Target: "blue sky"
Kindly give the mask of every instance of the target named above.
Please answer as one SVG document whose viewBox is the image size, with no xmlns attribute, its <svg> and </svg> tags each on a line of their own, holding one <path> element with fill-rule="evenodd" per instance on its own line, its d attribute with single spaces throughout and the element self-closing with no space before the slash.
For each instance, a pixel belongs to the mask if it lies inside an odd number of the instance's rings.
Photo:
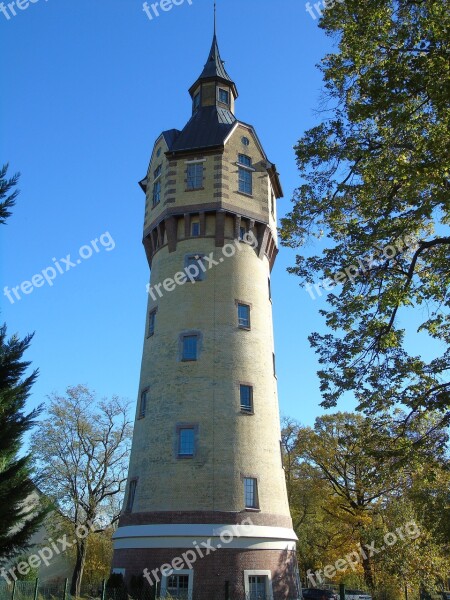
<svg viewBox="0 0 450 600">
<path fill-rule="evenodd" d="M 54 279 L 52 287 L 46 284 L 12 303 L 1 293 L 1 318 L 7 322 L 9 333 L 37 332 L 26 357 L 41 371 L 30 401 L 30 408 L 44 401 L 52 391 L 63 392 L 67 386 L 85 383 L 101 396 L 116 394 L 136 401 L 144 329 L 148 268 L 141 240 L 145 197 L 136 183 L 145 175 L 152 146 L 162 129 L 181 128 L 190 116 L 191 105 L 187 90 L 199 74 L 207 58 L 212 36 L 212 0 L 188 0 L 150 21 L 142 9 L 142 0 L 38 0 L 8 19 L 0 12 L 0 41 L 2 53 L 1 162 L 10 161 L 11 171 L 22 171 L 18 204 L 6 227 L 1 228 L 1 289 L 16 286 L 58 261 L 71 253 L 73 259 L 80 248 L 108 231 L 116 246 L 109 251 L 98 242 L 99 251 Z M 293 147 L 304 131 L 316 122 L 322 78 L 315 65 L 332 46 L 306 10 L 303 0 L 218 0 L 218 34 L 222 57 L 239 90 L 236 117 L 255 126 L 270 159 L 277 164 L 286 197 L 279 201 L 279 215 L 288 212 L 293 191 L 299 183 Z M 316 358 L 308 343 L 307 334 L 323 325 L 317 312 L 324 302 L 312 300 L 286 268 L 294 262 L 295 252 L 282 248 L 274 269 L 272 281 L 280 411 L 310 425 L 321 412 Z"/>
</svg>

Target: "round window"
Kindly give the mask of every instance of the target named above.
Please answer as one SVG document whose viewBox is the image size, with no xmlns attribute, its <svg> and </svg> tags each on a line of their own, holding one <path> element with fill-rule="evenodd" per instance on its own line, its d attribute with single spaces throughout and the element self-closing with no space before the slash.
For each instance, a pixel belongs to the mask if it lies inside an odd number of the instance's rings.
<svg viewBox="0 0 450 600">
<path fill-rule="evenodd" d="M 243 144 L 243 145 L 248 146 L 249 146 L 250 142 L 250 140 L 246 137 L 245 136 L 241 138 L 241 140 Z"/>
</svg>

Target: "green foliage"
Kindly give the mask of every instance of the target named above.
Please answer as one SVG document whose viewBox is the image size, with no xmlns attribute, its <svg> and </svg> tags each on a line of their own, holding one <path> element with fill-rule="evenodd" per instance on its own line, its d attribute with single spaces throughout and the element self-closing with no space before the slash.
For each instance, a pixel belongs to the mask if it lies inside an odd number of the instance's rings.
<svg viewBox="0 0 450 600">
<path fill-rule="evenodd" d="M 0 167 L 0 224 L 5 224 L 6 220 L 11 214 L 10 209 L 14 207 L 16 198 L 19 192 L 17 189 L 14 189 L 18 182 L 20 175 L 19 173 L 14 174 L 11 178 L 7 179 L 6 175 L 9 165 L 7 164 Z M 13 190 L 12 193 L 9 192 Z"/>
<path fill-rule="evenodd" d="M 328 579 L 326 583 L 344 583 L 350 588 L 368 588 L 380 598 L 403 598 L 406 584 L 411 598 L 418 598 L 420 589 L 432 590 L 443 586 L 449 566 L 448 510 L 450 479 L 445 452 L 446 432 L 439 428 L 417 452 L 404 456 L 382 451 L 394 443 L 397 430 L 394 420 L 386 416 L 382 424 L 354 413 L 337 413 L 317 418 L 314 428 L 304 427 L 290 420 L 285 420 L 282 434 L 286 480 L 294 527 L 299 539 L 298 550 L 300 569 L 303 579 L 309 568 L 315 572 L 359 550 L 359 545 L 374 545 L 378 552 L 367 551 L 367 560 L 362 558 L 354 569 L 336 573 L 332 580 Z M 385 542 L 385 535 L 393 533 L 397 539 L 392 546 Z M 415 436 L 413 426 L 406 436 Z"/>
<path fill-rule="evenodd" d="M 118 520 L 127 476 L 128 457 L 131 443 L 132 429 L 128 414 L 128 403 L 115 396 L 111 399 L 97 400 L 94 394 L 83 385 L 67 388 L 66 395 L 60 396 L 55 393 L 51 395 L 46 418 L 40 421 L 39 426 L 32 437 L 31 446 L 33 454 L 36 458 L 41 489 L 53 500 L 74 531 L 80 526 L 85 526 L 90 533 L 84 537 L 77 536 L 75 547 L 76 554 L 71 586 L 71 594 L 79 597 L 84 571 L 97 568 L 104 571 L 107 558 L 111 550 L 108 540 L 108 534 L 94 538 L 97 534 L 110 527 Z M 95 531 L 91 530 L 90 524 L 95 524 Z M 90 544 L 92 548 L 88 564 L 89 550 Z"/>
<path fill-rule="evenodd" d="M 282 243 L 293 248 L 306 245 L 315 237 L 322 238 L 323 248 L 318 256 L 298 257 L 290 271 L 310 283 L 331 277 L 355 265 L 354 278 L 344 277 L 327 297 L 329 308 L 322 311 L 329 331 L 326 335 L 312 334 L 309 340 L 319 355 L 322 367 L 319 373 L 324 407 L 334 407 L 346 391 L 354 392 L 360 409 L 371 415 L 401 405 L 408 408 L 405 421 L 433 409 L 443 424 L 450 422 L 450 383 L 447 376 L 450 365 L 450 241 L 449 228 L 450 184 L 449 167 L 450 127 L 448 96 L 450 87 L 449 46 L 450 12 L 442 0 L 346 0 L 325 11 L 320 27 L 337 41 L 338 51 L 323 58 L 322 66 L 329 110 L 324 110 L 322 122 L 305 133 L 296 148 L 298 166 L 304 182 L 296 192 L 293 209 L 282 222 Z M 434 355 L 427 359 L 408 352 L 402 320 L 413 310 L 418 322 L 416 339 L 434 339 Z"/>
<path fill-rule="evenodd" d="M 2 434 L 0 438 L 0 564 L 16 556 L 28 547 L 29 539 L 39 527 L 47 512 L 41 507 L 35 487 L 31 479 L 32 472 L 29 455 L 19 457 L 24 435 L 32 428 L 35 419 L 39 413 L 38 409 L 27 413 L 24 408 L 32 386 L 37 376 L 37 370 L 26 376 L 30 363 L 22 360 L 23 355 L 30 345 L 32 334 L 21 340 L 15 335 L 8 339 L 5 324 L 0 329 L 0 422 Z M 8 209 L 14 206 L 17 190 L 10 192 L 17 182 L 18 174 L 9 180 L 5 179 L 7 166 L 0 169 L 0 224 L 4 224 L 10 213 Z"/>
</svg>

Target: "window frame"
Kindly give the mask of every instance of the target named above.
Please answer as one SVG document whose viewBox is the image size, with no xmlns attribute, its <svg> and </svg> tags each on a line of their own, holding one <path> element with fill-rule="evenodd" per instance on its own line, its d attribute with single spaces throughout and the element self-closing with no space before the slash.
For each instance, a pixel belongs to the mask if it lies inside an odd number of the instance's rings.
<svg viewBox="0 0 450 600">
<path fill-rule="evenodd" d="M 139 399 L 139 404 L 138 419 L 142 419 L 146 417 L 147 406 L 148 398 L 149 387 L 145 387 L 141 392 Z M 142 400 L 145 398 L 145 401 Z"/>
<path fill-rule="evenodd" d="M 199 337 L 200 337 L 198 333 L 187 333 L 181 335 L 181 362 L 196 362 L 199 358 Z M 187 356 L 185 351 L 186 349 L 185 343 L 188 338 L 192 338 L 196 340 L 195 347 L 195 357 Z"/>
<path fill-rule="evenodd" d="M 237 308 L 237 312 L 238 328 L 241 329 L 246 330 L 250 330 L 251 328 L 251 305 L 248 303 L 241 301 L 237 300 L 236 302 Z M 248 317 L 245 322 L 247 323 L 245 324 L 241 323 L 243 320 L 240 315 L 240 309 L 245 307 L 248 311 Z"/>
<path fill-rule="evenodd" d="M 190 253 L 185 255 L 184 260 L 184 266 L 185 270 L 190 266 L 195 263 L 191 262 L 193 258 L 198 264 L 203 264 L 203 260 L 206 254 L 202 253 Z M 205 272 L 199 265 L 199 275 L 193 278 L 195 283 L 200 281 L 204 281 L 205 277 Z"/>
<path fill-rule="evenodd" d="M 239 383 L 239 399 L 240 409 L 241 413 L 246 414 L 254 414 L 254 385 L 247 383 Z M 247 406 L 242 403 L 242 392 L 244 388 L 248 388 L 249 392 L 249 405 Z"/>
<path fill-rule="evenodd" d="M 176 454 L 178 459 L 191 459 L 195 457 L 196 451 L 196 426 L 191 424 L 177 425 L 177 442 Z M 189 441 L 192 443 L 192 452 L 182 452 L 182 433 L 187 431 L 192 432 L 192 440 Z"/>
<path fill-rule="evenodd" d="M 199 219 L 196 219 L 191 221 L 191 237 L 200 237 L 201 232 L 200 221 Z M 198 228 L 198 233 L 194 233 L 194 227 Z"/>
<path fill-rule="evenodd" d="M 193 97 L 193 112 L 195 112 L 200 108 L 201 102 L 201 91 L 199 90 Z"/>
<path fill-rule="evenodd" d="M 158 205 L 160 204 L 161 198 L 161 181 L 159 177 L 156 181 L 155 180 L 153 185 L 152 204 L 152 208 L 154 208 Z"/>
<path fill-rule="evenodd" d="M 197 162 L 191 162 L 187 164 L 186 173 L 186 189 L 190 191 L 203 189 L 204 175 L 204 161 L 199 161 Z M 194 174 L 190 176 L 189 170 L 194 169 Z M 200 174 L 196 172 L 200 168 Z"/>
<path fill-rule="evenodd" d="M 230 100 L 231 98 L 230 91 L 225 88 L 219 87 L 218 88 L 218 101 L 223 104 L 229 107 L 230 105 Z M 226 100 L 223 100 L 222 97 L 223 93 L 226 97 Z"/>
<path fill-rule="evenodd" d="M 258 478 L 249 476 L 243 476 L 244 500 L 244 506 L 245 510 L 260 510 L 259 496 L 258 489 Z M 252 481 L 252 490 L 251 492 L 253 500 L 253 503 L 251 504 L 247 502 L 248 496 L 247 497 L 248 489 L 248 482 Z"/>
<path fill-rule="evenodd" d="M 188 575 L 189 577 L 188 590 L 188 594 L 187 598 L 192 598 L 193 590 L 193 577 L 194 573 L 193 569 L 171 569 L 169 574 L 162 574 L 160 596 L 161 594 L 161 598 L 165 598 L 167 594 L 168 581 L 170 577 L 178 575 Z"/>
<path fill-rule="evenodd" d="M 238 161 L 237 161 L 240 166 L 246 167 L 253 170 L 253 162 L 252 158 L 248 155 L 242 153 L 238 153 Z"/>
<path fill-rule="evenodd" d="M 249 196 L 253 196 L 253 172 L 247 168 L 239 164 L 238 171 L 238 188 L 239 192 Z"/>
<path fill-rule="evenodd" d="M 156 320 L 157 308 L 152 308 L 149 312 L 147 335 L 148 338 L 153 336 L 155 333 L 156 324 Z"/>
<path fill-rule="evenodd" d="M 244 570 L 244 581 L 245 597 L 250 600 L 254 600 L 251 593 L 250 588 L 250 577 L 265 577 L 266 583 L 265 600 L 273 600 L 272 574 L 270 570 Z"/>
<path fill-rule="evenodd" d="M 132 512 L 133 507 L 135 500 L 137 487 L 138 479 L 139 478 L 135 477 L 131 479 L 130 479 L 128 487 L 127 499 L 126 506 L 126 512 Z"/>
</svg>

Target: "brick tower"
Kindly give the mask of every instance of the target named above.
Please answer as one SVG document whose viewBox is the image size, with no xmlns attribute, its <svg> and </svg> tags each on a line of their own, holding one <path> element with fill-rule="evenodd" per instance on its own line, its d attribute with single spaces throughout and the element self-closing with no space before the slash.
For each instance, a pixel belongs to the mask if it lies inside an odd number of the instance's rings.
<svg viewBox="0 0 450 600">
<path fill-rule="evenodd" d="M 299 598 L 295 545 L 282 465 L 270 288 L 270 274 L 277 254 L 276 199 L 283 195 L 276 167 L 268 159 L 253 127 L 236 119 L 234 112 L 238 89 L 225 70 L 215 34 L 204 70 L 190 89 L 192 116 L 183 130 L 166 130 L 156 139 L 146 178 L 139 183 L 146 195 L 143 241 L 151 272 L 139 393 L 126 497 L 115 539 L 113 570 L 128 579 L 143 574 L 158 595 L 197 600 L 275 600 Z"/>
</svg>

